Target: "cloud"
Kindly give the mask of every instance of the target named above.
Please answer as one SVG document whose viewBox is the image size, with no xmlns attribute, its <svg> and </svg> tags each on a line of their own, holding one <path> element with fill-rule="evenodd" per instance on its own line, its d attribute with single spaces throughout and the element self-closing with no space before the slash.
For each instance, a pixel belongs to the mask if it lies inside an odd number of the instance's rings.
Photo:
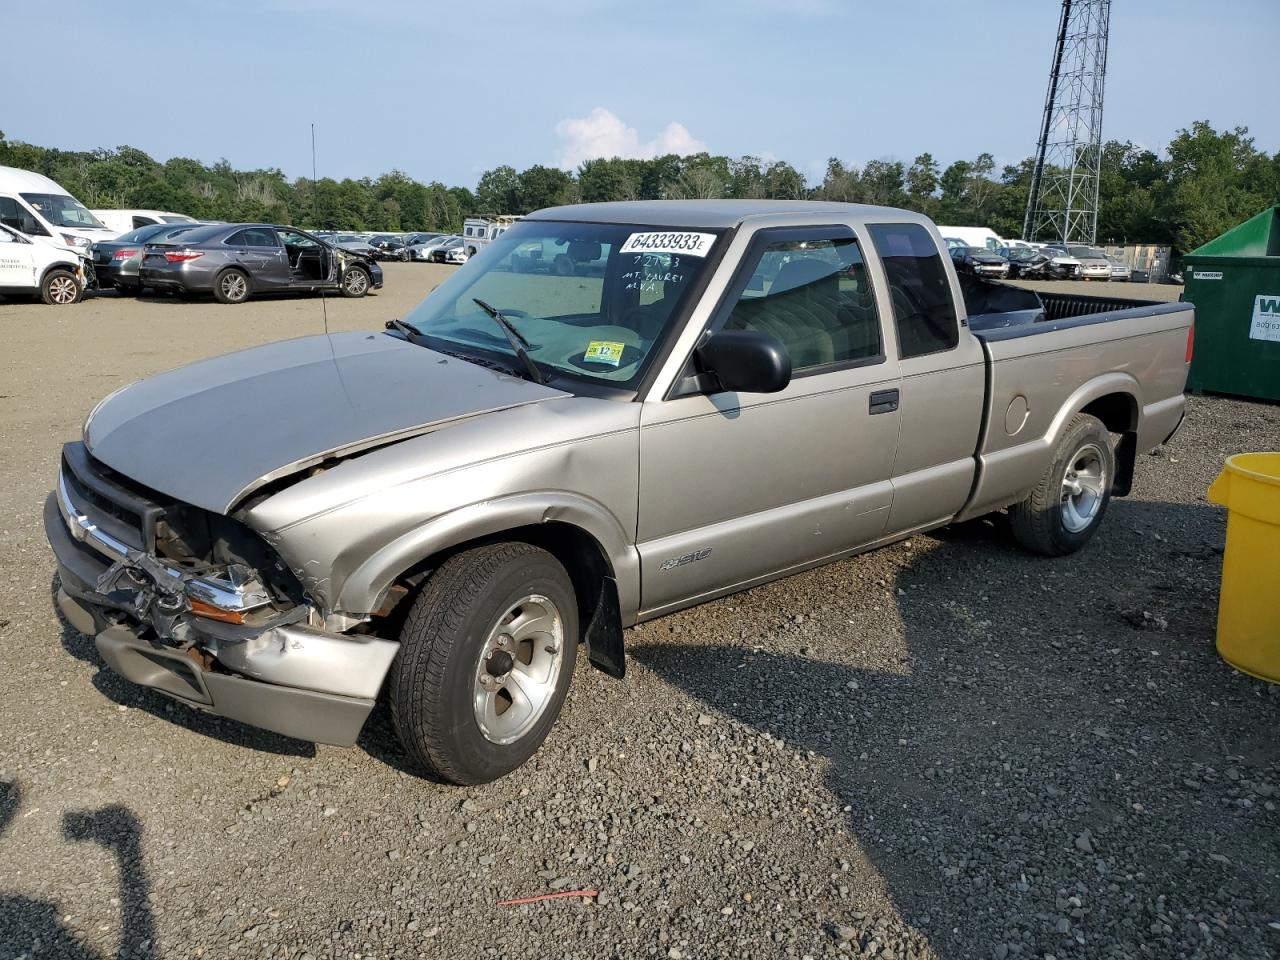
<svg viewBox="0 0 1280 960">
<path fill-rule="evenodd" d="M 571 170 L 586 160 L 600 158 L 648 159 L 667 154 L 685 155 L 707 151 L 707 145 L 693 137 L 686 127 L 674 120 L 661 130 L 655 138 L 641 143 L 637 129 L 628 126 L 615 114 L 605 108 L 597 107 L 585 117 L 565 119 L 556 124 L 555 133 L 561 142 L 557 151 L 557 163 L 562 169 Z"/>
</svg>

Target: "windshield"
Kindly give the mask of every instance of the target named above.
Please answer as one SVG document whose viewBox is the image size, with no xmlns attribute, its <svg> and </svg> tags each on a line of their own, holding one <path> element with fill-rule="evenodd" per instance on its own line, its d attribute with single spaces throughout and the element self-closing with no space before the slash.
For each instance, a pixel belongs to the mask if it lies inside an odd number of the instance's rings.
<svg viewBox="0 0 1280 960">
<path fill-rule="evenodd" d="M 1104 254 L 1096 248 L 1084 246 L 1074 246 L 1069 248 L 1070 255 L 1078 258 L 1095 259 L 1105 259 Z"/>
<path fill-rule="evenodd" d="M 162 215 L 160 219 L 166 223 L 193 223 L 197 222 L 193 218 L 182 215 Z"/>
<path fill-rule="evenodd" d="M 456 347 L 517 366 L 501 327 L 475 302 L 476 298 L 496 307 L 529 343 L 527 353 L 550 380 L 561 375 L 630 388 L 639 381 L 682 303 L 704 268 L 718 235 L 711 232 L 675 232 L 645 226 L 539 221 L 524 221 L 506 232 L 445 282 L 405 318 L 408 324 L 446 349 Z"/>
<path fill-rule="evenodd" d="M 69 195 L 22 193 L 23 199 L 51 224 L 58 227 L 106 229 L 104 225 L 94 217 L 92 213 L 77 200 Z"/>
</svg>

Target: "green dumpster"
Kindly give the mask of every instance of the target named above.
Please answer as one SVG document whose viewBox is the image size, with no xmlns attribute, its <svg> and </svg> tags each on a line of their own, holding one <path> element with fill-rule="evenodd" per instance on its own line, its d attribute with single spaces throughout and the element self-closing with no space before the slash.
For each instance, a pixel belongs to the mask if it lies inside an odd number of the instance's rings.
<svg viewBox="0 0 1280 960">
<path fill-rule="evenodd" d="M 1194 354 L 1187 386 L 1195 392 L 1209 391 L 1261 399 L 1280 400 L 1280 205 L 1266 210 L 1191 252 L 1184 259 L 1184 299 L 1196 307 Z"/>
</svg>

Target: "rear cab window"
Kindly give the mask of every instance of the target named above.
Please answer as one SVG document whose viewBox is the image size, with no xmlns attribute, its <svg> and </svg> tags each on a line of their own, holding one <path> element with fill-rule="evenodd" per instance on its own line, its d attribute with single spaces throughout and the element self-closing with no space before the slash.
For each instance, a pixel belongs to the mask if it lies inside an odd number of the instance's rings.
<svg viewBox="0 0 1280 960">
<path fill-rule="evenodd" d="M 959 341 L 959 323 L 949 279 L 939 250 L 928 230 L 916 223 L 868 224 L 867 229 L 882 263 L 890 294 L 901 360 L 955 349 Z"/>
</svg>

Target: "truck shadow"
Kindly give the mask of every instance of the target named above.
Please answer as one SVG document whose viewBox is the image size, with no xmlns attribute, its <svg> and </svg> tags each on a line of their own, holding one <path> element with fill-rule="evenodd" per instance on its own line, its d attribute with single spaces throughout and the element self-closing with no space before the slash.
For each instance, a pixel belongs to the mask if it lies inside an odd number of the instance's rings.
<svg viewBox="0 0 1280 960">
<path fill-rule="evenodd" d="M 150 897 L 150 885 L 146 874 L 141 847 L 142 825 L 133 813 L 119 804 L 91 811 L 71 812 L 63 816 L 63 837 L 68 841 L 99 844 L 116 859 L 119 882 L 118 894 L 121 916 L 121 935 L 116 956 L 120 958 L 158 955 Z M 63 913 L 57 904 L 24 896 L 0 893 L 0 960 L 32 956 L 47 956 L 67 960 L 99 960 L 101 955 L 84 944 L 60 919 Z M 0 839 L 12 824 L 21 802 L 21 788 L 12 781 L 0 781 Z"/>
<path fill-rule="evenodd" d="M 98 668 L 92 679 L 93 686 L 103 695 L 118 705 L 144 711 L 168 723 L 176 724 L 201 735 L 230 744 L 254 750 L 288 756 L 312 757 L 316 755 L 316 745 L 207 714 L 124 679 L 108 668 L 98 653 L 92 638 L 80 633 L 57 612 L 56 598 L 60 583 L 55 572 L 51 582 L 50 597 L 61 628 L 60 643 L 70 655 Z"/>
<path fill-rule="evenodd" d="M 942 957 L 970 956 L 975 943 L 1018 945 L 1009 957 L 1088 950 L 1076 936 L 1108 934 L 1126 955 L 1146 954 L 1153 913 L 1109 884 L 1142 874 L 1144 890 L 1166 892 L 1168 916 L 1199 916 L 1226 898 L 1253 907 L 1236 942 L 1216 940 L 1218 950 L 1252 955 L 1280 904 L 1280 893 L 1266 879 L 1280 858 L 1280 841 L 1262 820 L 1206 813 L 1204 799 L 1181 785 L 1195 763 L 1239 766 L 1280 764 L 1280 698 L 1259 698 L 1260 682 L 1236 674 L 1220 662 L 1213 647 L 1223 516 L 1206 505 L 1115 501 L 1099 536 L 1079 555 L 1049 561 L 1018 552 L 1001 522 L 968 523 L 894 549 L 897 569 L 878 614 L 866 608 L 866 592 L 805 615 L 810 627 L 748 641 L 733 633 L 706 637 L 706 645 L 648 642 L 629 650 L 638 662 L 716 711 L 826 759 L 826 785 L 848 811 L 846 825 L 882 876 L 902 918 L 924 934 Z M 696 621 L 710 623 L 776 617 L 778 604 L 765 587 L 733 597 L 733 616 Z M 1164 943 L 1170 954 L 1205 946 L 1191 921 Z M 902 637 L 891 655 L 868 660 L 858 642 L 893 635 Z M 1199 869 L 1210 852 L 1231 858 L 1227 870 Z M 834 583 L 852 574 L 856 559 L 825 569 Z M 1079 894 L 1088 912 L 1072 916 L 1065 900 Z M 1183 848 L 1196 856 L 1194 871 L 1176 853 Z"/>
</svg>

